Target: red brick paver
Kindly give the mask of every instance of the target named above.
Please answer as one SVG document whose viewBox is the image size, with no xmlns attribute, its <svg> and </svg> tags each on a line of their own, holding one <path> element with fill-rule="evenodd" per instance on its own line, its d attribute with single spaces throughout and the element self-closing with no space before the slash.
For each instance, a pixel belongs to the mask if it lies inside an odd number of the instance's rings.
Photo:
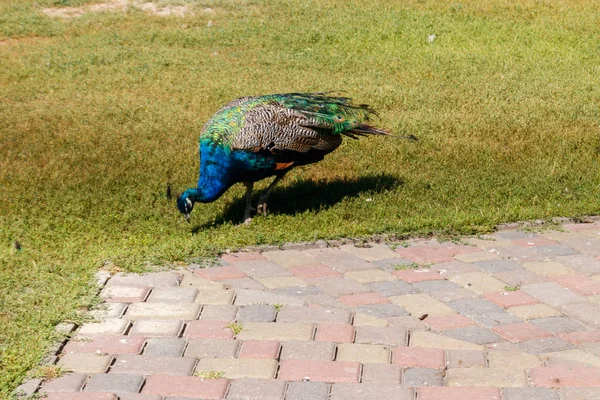
<svg viewBox="0 0 600 400">
<path fill-rule="evenodd" d="M 247 276 L 245 273 L 236 268 L 232 266 L 225 266 L 218 268 L 207 268 L 196 270 L 195 274 L 200 277 L 211 280 L 218 281 L 234 279 L 246 278 Z"/>
<path fill-rule="evenodd" d="M 184 397 L 198 399 L 219 399 L 224 398 L 228 385 L 229 381 L 225 379 L 210 379 L 206 380 L 198 377 L 184 376 L 158 375 L 152 375 L 147 379 L 142 391 L 143 394 L 158 394 L 163 396 L 180 397 Z"/>
<path fill-rule="evenodd" d="M 551 334 L 536 326 L 532 324 L 520 324 L 504 325 L 497 327 L 493 328 L 493 331 L 498 334 L 510 341 L 510 342 L 517 343 L 529 340 L 542 338 L 551 336 Z"/>
<path fill-rule="evenodd" d="M 412 368 L 434 368 L 436 369 L 445 367 L 445 357 L 444 350 L 440 349 L 427 348 L 411 347 L 398 346 L 393 349 L 392 363 L 397 364 L 403 367 Z"/>
</svg>

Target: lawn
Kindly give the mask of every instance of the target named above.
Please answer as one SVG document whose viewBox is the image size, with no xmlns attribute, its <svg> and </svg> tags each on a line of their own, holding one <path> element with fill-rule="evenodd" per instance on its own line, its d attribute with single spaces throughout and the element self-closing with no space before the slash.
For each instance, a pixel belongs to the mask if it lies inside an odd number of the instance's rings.
<svg viewBox="0 0 600 400">
<path fill-rule="evenodd" d="M 439 233 L 463 234 L 482 232 L 501 222 L 600 213 L 600 45 L 600 3 L 595 1 L 507 0 L 400 1 L 316 0 L 293 1 L 271 0 L 157 0 L 157 8 L 180 6 L 185 15 L 158 16 L 134 6 L 125 10 L 97 11 L 85 0 L 3 0 L 0 7 L 0 397 L 7 397 L 54 339 L 53 326 L 63 320 L 78 320 L 77 312 L 94 301 L 88 282 L 99 267 L 132 270 L 214 256 L 223 250 L 246 246 L 386 233 L 399 236 Z M 293 171 L 272 195 L 269 216 L 255 218 L 250 227 L 238 226 L 243 214 L 242 187 L 234 187 L 215 203 L 196 206 L 189 226 L 166 195 L 168 183 L 177 191 L 195 185 L 198 170 L 197 139 L 203 123 L 224 103 L 244 95 L 299 91 L 339 90 L 379 111 L 381 124 L 399 135 L 415 135 L 418 142 L 394 137 L 348 140 L 322 163 Z M 78 17 L 48 17 L 43 8 L 80 7 Z"/>
</svg>

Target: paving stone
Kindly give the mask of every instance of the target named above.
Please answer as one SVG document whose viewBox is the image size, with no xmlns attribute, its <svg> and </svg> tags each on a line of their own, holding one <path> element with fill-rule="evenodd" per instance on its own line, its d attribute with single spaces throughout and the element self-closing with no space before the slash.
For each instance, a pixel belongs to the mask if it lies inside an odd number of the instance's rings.
<svg viewBox="0 0 600 400">
<path fill-rule="evenodd" d="M 540 367 L 531 369 L 531 380 L 536 387 L 547 387 L 552 388 L 572 386 L 585 387 L 595 387 L 600 386 L 600 368 L 573 367 L 569 368 L 551 367 Z"/>
<path fill-rule="evenodd" d="M 117 286 L 107 286 L 101 291 L 100 296 L 107 302 L 125 303 L 140 302 L 145 300 L 150 292 L 150 289 L 147 287 L 139 287 Z"/>
<path fill-rule="evenodd" d="M 174 304 L 170 303 L 134 303 L 127 309 L 126 318 L 131 320 L 148 319 L 165 319 L 188 320 L 193 320 L 197 318 L 201 310 L 201 306 L 197 304 L 189 303 Z"/>
<path fill-rule="evenodd" d="M 185 348 L 187 344 L 187 340 L 180 338 L 153 338 L 148 340 L 143 353 L 145 355 L 151 356 L 155 356 L 178 357 L 182 355 Z"/>
<path fill-rule="evenodd" d="M 580 303 L 574 303 L 563 305 L 561 308 L 564 313 L 574 318 L 592 328 L 597 329 L 600 327 L 600 304 L 585 301 Z"/>
<path fill-rule="evenodd" d="M 409 315 L 408 312 L 401 307 L 397 305 L 393 304 L 374 304 L 370 305 L 365 305 L 352 308 L 355 312 L 370 315 L 381 318 L 386 318 L 400 316 L 405 316 Z"/>
<path fill-rule="evenodd" d="M 565 287 L 581 295 L 586 296 L 591 296 L 600 294 L 600 282 L 583 275 L 564 275 L 562 276 L 557 276 L 552 278 L 552 280 Z"/>
<path fill-rule="evenodd" d="M 411 283 L 416 283 L 426 281 L 439 280 L 443 280 L 447 279 L 436 270 L 426 269 L 412 269 L 410 270 L 401 270 L 393 271 L 392 274 L 397 277 L 406 282 Z"/>
<path fill-rule="evenodd" d="M 235 320 L 238 312 L 239 307 L 232 305 L 207 305 L 202 308 L 202 311 L 200 316 L 200 320 L 233 321 Z"/>
<path fill-rule="evenodd" d="M 453 301 L 465 299 L 474 299 L 480 297 L 472 291 L 462 288 L 451 291 L 431 292 L 427 293 L 432 297 L 442 302 L 447 303 Z"/>
<path fill-rule="evenodd" d="M 408 368 L 427 368 L 440 369 L 445 367 L 445 352 L 441 349 L 430 348 L 412 347 L 398 346 L 393 349 L 392 356 L 392 363 Z"/>
<path fill-rule="evenodd" d="M 553 277 L 561 275 L 572 274 L 576 272 L 565 265 L 555 261 L 540 261 L 538 262 L 528 262 L 523 264 L 525 268 L 529 270 L 534 273 L 547 277 Z"/>
<path fill-rule="evenodd" d="M 545 282 L 549 280 L 545 277 L 525 269 L 521 269 L 523 270 L 519 270 L 504 272 L 497 273 L 493 275 L 493 276 L 511 286 L 521 286 L 531 284 Z"/>
<path fill-rule="evenodd" d="M 504 230 L 497 232 L 492 235 L 501 239 L 510 240 L 511 242 L 515 240 L 531 240 L 541 237 L 535 233 L 517 230 Z"/>
<path fill-rule="evenodd" d="M 195 365 L 195 359 L 187 357 L 169 357 L 141 355 L 122 355 L 117 358 L 111 369 L 110 373 L 136 374 L 143 375 L 161 374 L 168 375 L 190 375 Z"/>
<path fill-rule="evenodd" d="M 79 373 L 70 373 L 63 376 L 54 379 L 49 381 L 44 382 L 42 387 L 41 392 L 51 393 L 58 392 L 76 392 L 81 390 L 85 383 L 87 379 L 87 375 Z"/>
<path fill-rule="evenodd" d="M 244 379 L 238 379 L 232 382 L 227 395 L 227 399 L 238 400 L 279 400 L 283 399 L 284 394 L 286 387 L 286 382 L 281 380 L 271 379 L 259 379 L 248 378 Z"/>
<path fill-rule="evenodd" d="M 415 331 L 411 332 L 410 341 L 410 347 L 416 347 L 433 348 L 451 350 L 482 350 L 483 346 L 468 342 L 444 336 L 430 332 L 424 331 Z"/>
<path fill-rule="evenodd" d="M 236 337 L 240 340 L 275 340 L 279 341 L 294 340 L 311 340 L 313 336 L 313 324 L 299 323 L 280 323 L 258 322 L 248 322 L 243 324 L 243 329 Z"/>
<path fill-rule="evenodd" d="M 314 286 L 289 286 L 291 287 L 280 288 L 272 290 L 273 293 L 289 296 L 301 296 L 299 297 L 320 295 L 324 294 L 322 290 Z"/>
<path fill-rule="evenodd" d="M 238 279 L 247 277 L 247 274 L 243 272 L 239 269 L 233 266 L 221 266 L 219 267 L 211 267 L 207 268 L 199 269 L 194 272 L 199 277 L 212 281 L 220 281 L 232 279 Z"/>
<path fill-rule="evenodd" d="M 396 317 L 390 317 L 386 318 L 389 323 L 389 327 L 400 328 L 412 331 L 423 330 L 427 330 L 428 328 L 426 324 L 417 317 L 413 316 L 398 316 Z"/>
<path fill-rule="evenodd" d="M 542 362 L 538 356 L 532 354 L 528 354 L 520 352 L 506 351 L 488 351 L 488 358 L 489 366 L 493 368 L 504 369 L 524 370 L 536 367 L 542 366 Z"/>
<path fill-rule="evenodd" d="M 449 279 L 458 275 L 466 274 L 467 273 L 478 272 L 479 270 L 475 268 L 472 264 L 455 260 L 454 261 L 437 264 L 432 268 L 440 274 L 443 278 Z"/>
<path fill-rule="evenodd" d="M 307 301 L 309 305 L 318 305 L 323 307 L 338 308 L 344 309 L 348 309 L 350 307 L 340 302 L 335 298 L 327 294 L 320 294 L 318 295 L 309 295 L 302 297 Z"/>
<path fill-rule="evenodd" d="M 458 260 L 463 262 L 472 263 L 491 260 L 497 260 L 502 258 L 494 252 L 486 251 L 482 251 L 484 252 L 458 254 L 454 256 L 454 259 Z"/>
<path fill-rule="evenodd" d="M 248 261 L 265 260 L 266 258 L 262 253 L 256 252 L 239 252 L 235 253 L 221 254 L 221 258 L 228 263 L 236 263 Z"/>
<path fill-rule="evenodd" d="M 96 335 L 83 338 L 77 338 L 68 342 L 63 349 L 64 354 L 75 353 L 94 353 L 99 355 L 108 354 L 139 354 L 145 342 L 145 338 L 140 336 L 128 336 L 106 335 Z"/>
<path fill-rule="evenodd" d="M 428 281 L 414 282 L 414 287 L 415 287 L 422 291 L 427 293 L 434 292 L 448 292 L 457 291 L 463 288 L 455 283 L 448 280 L 432 280 Z"/>
<path fill-rule="evenodd" d="M 434 316 L 428 317 L 424 320 L 426 324 L 430 326 L 431 329 L 435 331 L 442 331 L 450 329 L 464 328 L 476 325 L 475 322 L 461 314 L 453 314 L 455 315 L 441 316 Z"/>
<path fill-rule="evenodd" d="M 129 392 L 138 393 L 140 390 L 144 381 L 144 377 L 142 375 L 110 373 L 112 374 L 97 374 L 90 377 L 85 386 L 84 391 L 89 392 L 111 392 L 116 393 Z"/>
<path fill-rule="evenodd" d="M 516 387 L 511 388 L 505 388 L 502 392 L 504 400 L 560 400 L 558 392 L 550 389 L 544 388 Z"/>
<path fill-rule="evenodd" d="M 505 283 L 483 272 L 472 272 L 455 276 L 449 279 L 450 280 L 478 294 L 482 294 L 502 291 L 506 285 Z"/>
<path fill-rule="evenodd" d="M 236 340 L 229 340 L 210 338 L 206 338 L 202 339 L 190 339 L 185 352 L 185 357 L 191 357 L 199 359 L 208 358 L 234 358 L 238 352 L 239 342 Z"/>
<path fill-rule="evenodd" d="M 183 328 L 183 321 L 179 320 L 138 320 L 133 325 L 130 331 L 130 335 L 138 335 L 148 337 L 175 337 L 179 336 Z"/>
<path fill-rule="evenodd" d="M 162 396 L 156 395 L 150 395 L 135 393 L 120 393 L 119 396 L 119 400 L 162 400 L 163 398 Z M 164 399 L 170 400 L 170 398 L 166 398 Z"/>
<path fill-rule="evenodd" d="M 528 238 L 515 240 L 511 241 L 516 245 L 524 247 L 529 247 L 549 245 L 557 244 L 559 243 L 555 241 L 544 237 L 537 237 L 535 238 Z"/>
<path fill-rule="evenodd" d="M 595 356 L 600 357 L 600 343 L 583 343 L 578 346 L 580 349 Z"/>
<path fill-rule="evenodd" d="M 385 259 L 389 259 L 400 258 L 400 256 L 386 245 L 382 244 L 375 243 L 371 244 L 367 244 L 366 246 L 359 246 L 352 244 L 341 246 L 341 249 L 364 260 L 368 261 L 372 261 Z"/>
<path fill-rule="evenodd" d="M 562 339 L 567 341 L 573 344 L 578 344 L 594 342 L 600 342 L 600 332 L 596 331 L 584 331 L 578 332 L 572 331 L 574 332 L 563 333 L 559 333 L 557 336 Z"/>
<path fill-rule="evenodd" d="M 588 237 L 577 237 L 563 240 L 561 244 L 564 246 L 567 246 L 580 252 L 586 254 L 596 256 L 600 256 L 600 238 Z"/>
<path fill-rule="evenodd" d="M 462 400 L 466 399 L 473 400 L 501 400 L 499 389 L 486 387 L 433 387 L 420 387 L 418 390 L 418 400 Z"/>
<path fill-rule="evenodd" d="M 265 359 L 278 359 L 280 351 L 280 344 L 278 341 L 258 340 L 249 340 L 243 342 L 241 349 L 237 358 Z"/>
<path fill-rule="evenodd" d="M 42 381 L 41 379 L 28 379 L 21 384 L 14 390 L 13 394 L 18 399 L 24 399 L 22 398 L 28 399 L 33 397 L 35 393 L 41 385 Z"/>
<path fill-rule="evenodd" d="M 286 250 L 284 251 L 271 251 L 263 252 L 262 255 L 263 257 L 276 263 L 281 266 L 288 268 L 303 266 L 314 265 L 316 260 L 302 251 L 296 250 Z"/>
<path fill-rule="evenodd" d="M 243 307 L 239 308 L 237 316 L 237 322 L 271 322 L 275 321 L 277 311 L 274 305 L 260 304 L 250 305 Z"/>
<path fill-rule="evenodd" d="M 546 245 L 534 247 L 535 253 L 545 258 L 554 258 L 558 256 L 564 256 L 580 254 L 581 252 L 568 245 L 563 243 L 552 245 Z"/>
<path fill-rule="evenodd" d="M 487 329 L 476 326 L 471 326 L 471 327 L 452 329 L 447 330 L 442 333 L 443 335 L 463 341 L 479 344 L 484 344 L 493 343 L 501 340 L 501 338 Z"/>
<path fill-rule="evenodd" d="M 339 272 L 344 273 L 351 271 L 372 269 L 374 267 L 370 263 L 354 255 L 348 253 L 340 249 L 327 248 L 325 249 L 317 249 L 305 251 L 304 253 L 314 257 L 317 261 L 329 266 L 333 269 Z"/>
<path fill-rule="evenodd" d="M 294 306 L 285 306 L 280 309 L 276 319 L 277 322 L 297 322 L 320 323 L 324 322 L 331 323 L 350 323 L 352 318 L 351 312 L 347 310 L 343 310 L 331 308 L 314 308 Z"/>
<path fill-rule="evenodd" d="M 520 324 L 506 325 L 496 327 L 491 330 L 513 343 L 518 343 L 529 340 L 547 337 L 551 336 L 551 334 L 535 325 L 531 324 L 524 323 Z"/>
<path fill-rule="evenodd" d="M 223 289 L 223 284 L 218 282 L 214 282 L 210 280 L 202 278 L 194 273 L 197 268 L 191 270 L 187 268 L 180 268 L 175 271 L 181 275 L 182 279 L 179 286 L 181 287 L 194 288 L 201 290 L 213 289 Z"/>
<path fill-rule="evenodd" d="M 600 259 L 589 255 L 579 254 L 581 255 L 573 255 L 561 257 L 557 257 L 555 260 L 565 265 L 567 265 L 577 273 L 583 275 L 596 275 L 600 269 Z"/>
<path fill-rule="evenodd" d="M 346 277 L 354 280 L 360 283 L 366 283 L 388 281 L 396 281 L 397 279 L 395 276 L 387 272 L 377 269 L 371 269 L 367 270 L 355 271 L 347 272 L 345 275 Z"/>
<path fill-rule="evenodd" d="M 353 324 L 355 326 L 376 326 L 385 327 L 389 325 L 387 319 L 378 317 L 371 315 L 358 313 L 354 315 Z"/>
<path fill-rule="evenodd" d="M 369 400 L 391 399 L 402 400 L 412 400 L 414 395 L 412 389 L 393 384 L 357 384 L 339 383 L 332 386 L 330 398 L 332 400 L 352 400 L 356 399 Z"/>
<path fill-rule="evenodd" d="M 389 298 L 393 303 L 398 305 L 407 310 L 412 315 L 419 317 L 425 314 L 432 316 L 440 316 L 456 314 L 454 310 L 447 305 L 426 294 L 420 293 L 422 294 L 414 294 L 399 296 L 394 296 Z"/>
<path fill-rule="evenodd" d="M 421 263 L 439 263 L 448 261 L 452 261 L 452 257 L 458 254 L 481 252 L 481 250 L 474 247 L 457 245 L 445 243 L 434 246 L 422 245 L 410 246 L 406 248 L 399 248 L 395 251 L 404 258 L 406 258 Z"/>
<path fill-rule="evenodd" d="M 117 303 L 111 302 L 109 303 L 103 303 L 97 306 L 98 308 L 89 312 L 90 316 L 95 319 L 100 320 L 110 318 L 120 318 L 123 314 L 128 305 L 129 304 L 123 303 Z"/>
<path fill-rule="evenodd" d="M 484 297 L 489 300 L 503 308 L 507 308 L 519 306 L 530 305 L 539 303 L 539 301 L 533 297 L 520 290 L 514 291 L 506 291 L 491 293 L 486 294 Z"/>
<path fill-rule="evenodd" d="M 585 328 L 581 324 L 574 320 L 567 317 L 552 317 L 548 318 L 533 319 L 529 322 L 544 330 L 553 334 L 565 333 L 572 332 L 583 331 Z M 568 340 L 564 336 L 563 339 Z"/>
<path fill-rule="evenodd" d="M 231 323 L 227 321 L 211 321 L 201 320 L 199 321 L 192 321 L 188 323 L 183 336 L 188 339 L 212 338 L 215 339 L 231 339 L 235 336 L 230 326 Z"/>
<path fill-rule="evenodd" d="M 82 325 L 79 329 L 78 333 L 81 335 L 111 335 L 109 334 L 117 335 L 121 335 L 126 331 L 130 324 L 128 320 L 121 319 L 117 318 L 110 318 L 98 323 L 87 323 Z"/>
<path fill-rule="evenodd" d="M 334 297 L 338 297 L 342 296 L 368 292 L 369 290 L 366 286 L 348 278 L 340 276 L 341 277 L 327 277 L 310 279 L 308 280 L 310 284 L 314 285 L 320 289 L 325 293 Z"/>
<path fill-rule="evenodd" d="M 216 371 L 224 371 L 224 378 L 231 379 L 249 378 L 266 379 L 270 379 L 274 378 L 277 371 L 277 361 L 270 359 L 241 359 L 219 358 L 204 358 L 199 360 L 194 373 Z"/>
<path fill-rule="evenodd" d="M 334 383 L 345 383 L 358 382 L 360 374 L 360 364 L 353 362 L 321 361 L 315 360 L 285 360 L 280 362 L 280 367 L 278 375 L 278 379 L 293 381 L 301 381 L 307 379 L 311 381 Z"/>
<path fill-rule="evenodd" d="M 360 327 L 355 327 L 355 343 L 366 344 L 394 345 L 398 345 L 402 346 L 406 344 L 407 340 L 407 334 L 406 329 L 399 327 L 384 327 L 362 326 Z"/>
<path fill-rule="evenodd" d="M 262 284 L 252 278 L 246 277 L 247 278 L 229 279 L 218 281 L 223 285 L 222 289 L 229 290 L 249 289 L 252 290 L 266 290 L 267 288 Z"/>
<path fill-rule="evenodd" d="M 401 380 L 402 368 L 398 365 L 394 364 L 390 364 L 386 363 L 369 363 L 363 365 L 362 372 L 361 383 L 384 384 L 399 384 Z"/>
<path fill-rule="evenodd" d="M 266 260 L 254 260 L 237 263 L 235 264 L 237 268 L 253 278 L 262 282 L 263 278 L 291 277 L 296 279 L 300 279 L 293 276 L 289 269 L 283 267 L 272 261 Z"/>
<path fill-rule="evenodd" d="M 306 304 L 305 300 L 288 296 L 254 290 L 239 290 L 237 293 L 234 304 L 238 306 L 246 306 L 260 304 L 269 304 L 274 305 L 274 304 L 302 306 Z"/>
<path fill-rule="evenodd" d="M 292 276 L 287 276 L 283 277 L 260 277 L 256 278 L 259 282 L 269 289 L 277 289 L 282 288 L 295 287 L 306 286 L 307 282 L 300 278 Z"/>
<path fill-rule="evenodd" d="M 113 358 L 112 356 L 106 355 L 100 355 L 85 353 L 80 354 L 66 354 L 58 361 L 57 365 L 65 370 L 78 373 L 91 374 L 97 374 L 106 372 Z"/>
<path fill-rule="evenodd" d="M 463 299 L 450 302 L 449 301 L 448 306 L 481 324 L 485 327 L 491 327 L 499 325 L 515 323 L 521 322 L 521 320 L 510 314 L 504 311 L 504 309 L 489 301 L 484 299 Z"/>
<path fill-rule="evenodd" d="M 473 263 L 475 267 L 484 272 L 491 273 L 497 273 L 501 272 L 514 271 L 522 269 L 522 266 L 515 262 L 511 260 L 501 259 L 493 260 L 481 261 Z"/>
<path fill-rule="evenodd" d="M 407 386 L 412 386 L 416 387 L 425 386 L 443 386 L 444 381 L 444 377 L 441 370 L 436 369 L 418 368 L 408 368 L 404 373 L 403 384 Z"/>
<path fill-rule="evenodd" d="M 561 339 L 553 337 L 546 337 L 548 338 L 534 339 L 522 342 L 519 345 L 520 348 L 527 353 L 536 354 L 546 353 L 556 351 L 566 350 L 570 349 L 574 347 L 573 345 Z"/>
<path fill-rule="evenodd" d="M 371 263 L 382 270 L 389 272 L 394 271 L 400 266 L 407 266 L 412 264 L 414 261 L 402 258 L 389 258 L 376 260 L 371 261 Z"/>
<path fill-rule="evenodd" d="M 540 357 L 545 361 L 545 365 L 549 367 L 587 367 L 591 366 L 596 367 L 600 367 L 600 358 L 584 352 L 578 349 L 574 349 L 570 350 L 560 351 L 541 354 Z"/>
<path fill-rule="evenodd" d="M 418 293 L 419 291 L 416 287 L 406 282 L 400 281 L 384 281 L 380 282 L 374 282 L 365 284 L 365 287 L 386 297 L 393 296 L 408 294 Z"/>
<path fill-rule="evenodd" d="M 43 399 L 52 400 L 116 400 L 117 398 L 114 394 L 110 393 L 104 393 L 94 392 L 96 393 L 88 392 L 76 392 L 72 393 L 50 393 Z"/>
<path fill-rule="evenodd" d="M 157 288 L 153 289 L 147 301 L 149 302 L 172 303 L 193 303 L 199 291 L 195 288 L 187 287 L 168 287 L 164 288 Z"/>
<path fill-rule="evenodd" d="M 446 363 L 447 368 L 463 368 L 482 367 L 486 367 L 486 359 L 484 351 L 474 350 L 450 350 L 447 352 Z"/>
<path fill-rule="evenodd" d="M 527 386 L 527 378 L 524 370 L 517 370 L 510 368 L 498 368 L 490 367 L 488 368 L 464 368 L 450 369 L 446 371 L 446 381 L 448 386 L 465 386 L 508 387 L 522 387 Z"/>
<path fill-rule="evenodd" d="M 347 324 L 338 324 L 322 323 L 317 325 L 315 337 L 315 341 L 327 342 L 342 343 L 349 343 L 354 341 L 355 332 L 355 328 L 351 325 Z"/>
<path fill-rule="evenodd" d="M 285 399 L 288 400 L 328 400 L 330 387 L 327 383 L 321 382 L 289 382 Z"/>
<path fill-rule="evenodd" d="M 360 293 L 348 295 L 341 296 L 337 299 L 341 302 L 349 306 L 360 306 L 374 304 L 381 304 L 391 302 L 387 298 L 376 292 L 372 292 L 370 293 Z"/>
<path fill-rule="evenodd" d="M 197 304 L 206 305 L 230 305 L 233 303 L 234 295 L 233 291 L 225 290 L 212 289 L 210 290 L 201 290 L 198 295 L 195 301 Z"/>
<path fill-rule="evenodd" d="M 600 387 L 565 387 L 559 390 L 563 400 L 592 400 L 600 398 Z"/>
<path fill-rule="evenodd" d="M 138 274 L 116 273 L 108 282 L 108 286 L 130 286 L 149 287 L 153 288 L 158 287 L 171 287 L 179 285 L 181 279 L 181 275 L 173 272 L 154 272 L 156 273 Z"/>
<path fill-rule="evenodd" d="M 338 344 L 338 349 L 336 357 L 336 361 L 354 361 L 362 363 L 360 364 L 379 363 L 386 363 L 390 361 L 390 347 L 381 345 L 357 344 L 349 343 Z"/>
<path fill-rule="evenodd" d="M 316 264 L 314 265 L 293 266 L 289 268 L 289 269 L 292 274 L 300 278 L 319 278 L 324 277 L 341 276 L 340 272 L 334 270 L 328 266 L 321 264 Z"/>
<path fill-rule="evenodd" d="M 282 343 L 281 347 L 280 360 L 320 360 L 329 361 L 333 360 L 336 348 L 335 344 L 330 342 L 308 341 L 287 341 Z"/>
<path fill-rule="evenodd" d="M 558 317 L 562 314 L 558 310 L 545 304 L 536 304 L 534 305 L 520 306 L 509 308 L 507 311 L 516 316 L 524 320 L 536 320 L 542 318 Z"/>
<path fill-rule="evenodd" d="M 208 400 L 215 400 L 224 398 L 228 387 L 228 380 L 224 379 L 215 379 L 205 380 L 201 378 L 188 376 L 156 375 L 151 375 L 147 379 L 142 391 L 143 394 L 156 394 L 166 396 L 175 396 L 195 398 L 200 398 Z"/>
</svg>

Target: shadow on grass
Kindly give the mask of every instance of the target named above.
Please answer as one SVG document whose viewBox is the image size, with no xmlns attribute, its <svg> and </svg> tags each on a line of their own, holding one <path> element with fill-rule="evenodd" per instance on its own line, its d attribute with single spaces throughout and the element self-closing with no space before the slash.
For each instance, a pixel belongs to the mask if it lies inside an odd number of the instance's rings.
<svg viewBox="0 0 600 400">
<path fill-rule="evenodd" d="M 276 188 L 272 193 L 268 202 L 269 214 L 285 214 L 292 215 L 309 210 L 319 210 L 329 208 L 347 197 L 356 197 L 364 193 L 379 193 L 394 189 L 403 184 L 403 179 L 393 175 L 384 173 L 380 174 L 363 176 L 351 179 L 337 179 L 330 181 L 319 181 L 305 180 L 298 182 L 291 186 Z M 222 215 L 213 222 L 200 225 L 193 228 L 192 232 L 196 233 L 206 228 L 230 222 L 237 224 L 241 222 L 245 207 L 243 195 L 229 204 Z M 262 191 L 256 191 L 253 195 L 252 203 L 255 207 Z"/>
</svg>

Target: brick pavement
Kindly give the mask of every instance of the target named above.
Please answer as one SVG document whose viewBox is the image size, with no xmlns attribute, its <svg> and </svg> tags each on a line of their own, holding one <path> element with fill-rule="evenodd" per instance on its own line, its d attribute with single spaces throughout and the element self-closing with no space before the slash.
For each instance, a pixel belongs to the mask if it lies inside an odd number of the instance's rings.
<svg viewBox="0 0 600 400">
<path fill-rule="evenodd" d="M 26 393 L 46 393 L 49 399 L 90 399 L 152 400 L 199 399 L 310 400 L 391 399 L 446 400 L 456 399 L 487 400 L 547 399 L 551 400 L 600 399 L 600 222 L 564 225 L 564 230 L 534 233 L 505 229 L 482 238 L 471 238 L 459 243 L 439 243 L 436 239 L 412 240 L 399 246 L 380 244 L 320 248 L 296 246 L 291 250 L 223 254 L 218 266 L 202 269 L 191 267 L 164 273 L 99 275 L 105 307 L 92 313 L 97 320 L 80 326 L 71 340 L 56 353 L 58 365 L 71 372 L 50 382 L 30 381 L 21 386 Z"/>
</svg>

